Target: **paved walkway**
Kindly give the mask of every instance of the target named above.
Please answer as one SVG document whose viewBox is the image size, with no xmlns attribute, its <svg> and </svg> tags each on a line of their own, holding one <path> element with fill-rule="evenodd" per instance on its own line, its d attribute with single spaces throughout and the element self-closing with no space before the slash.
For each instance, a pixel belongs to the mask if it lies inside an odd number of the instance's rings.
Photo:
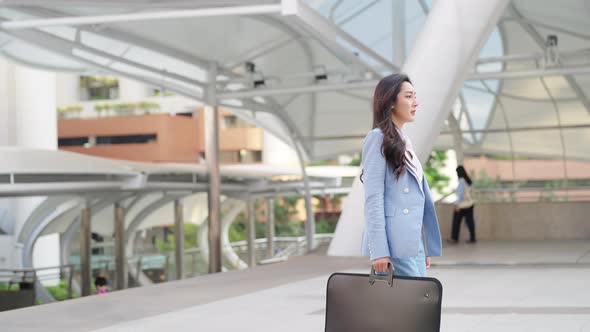
<svg viewBox="0 0 590 332">
<path fill-rule="evenodd" d="M 324 331 L 325 284 L 332 271 L 367 272 L 367 259 L 326 257 L 319 255 L 292 258 L 288 261 L 245 271 L 230 272 L 124 291 L 54 304 L 0 313 L 1 331 L 98 331 L 103 332 L 126 331 L 269 331 Z M 590 331 L 590 241 L 569 241 L 565 242 L 483 242 L 473 245 L 446 246 L 444 252 L 445 256 L 435 260 L 430 275 L 439 279 L 444 285 L 442 331 Z"/>
</svg>

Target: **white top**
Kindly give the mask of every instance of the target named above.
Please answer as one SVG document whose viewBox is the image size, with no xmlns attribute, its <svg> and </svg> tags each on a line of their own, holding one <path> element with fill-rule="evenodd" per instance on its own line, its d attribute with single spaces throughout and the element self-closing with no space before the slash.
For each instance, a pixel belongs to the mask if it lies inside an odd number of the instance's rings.
<svg viewBox="0 0 590 332">
<path fill-rule="evenodd" d="M 424 173 L 422 166 L 419 160 L 417 155 L 413 149 L 412 143 L 409 137 L 400 129 L 396 128 L 401 137 L 406 143 L 406 155 L 409 161 L 408 166 L 412 168 L 416 175 L 419 183 L 422 183 L 423 179 Z"/>
</svg>

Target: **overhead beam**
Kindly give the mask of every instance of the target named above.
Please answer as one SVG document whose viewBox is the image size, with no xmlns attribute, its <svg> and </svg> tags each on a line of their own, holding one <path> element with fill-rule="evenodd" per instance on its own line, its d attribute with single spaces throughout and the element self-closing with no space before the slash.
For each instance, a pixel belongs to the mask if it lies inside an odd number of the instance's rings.
<svg viewBox="0 0 590 332">
<path fill-rule="evenodd" d="M 378 82 L 377 80 L 366 80 L 357 82 L 321 84 L 299 86 L 268 88 L 248 89 L 232 92 L 225 92 L 217 94 L 220 100 L 227 99 L 238 99 L 270 96 L 290 94 L 337 91 L 359 89 L 371 89 L 375 87 Z M 568 66 L 552 68 L 518 71 L 479 73 L 473 73 L 468 77 L 467 81 L 474 80 L 511 79 L 534 78 L 546 76 L 580 75 L 590 73 L 590 65 L 588 66 Z"/>
<path fill-rule="evenodd" d="M 471 74 L 468 78 L 468 80 L 480 80 L 503 79 L 512 79 L 535 78 L 547 76 L 560 76 L 571 75 L 590 74 L 590 65 L 586 66 L 567 66 L 550 68 L 519 71 L 496 72 L 484 73 L 477 73 Z"/>
<path fill-rule="evenodd" d="M 560 129 L 565 130 L 581 129 L 585 129 L 590 128 L 590 124 L 582 124 L 578 125 L 573 125 L 551 126 L 527 127 L 511 127 L 509 131 L 514 132 L 538 131 L 545 130 L 556 130 Z M 303 137 L 307 140 L 316 141 L 345 140 L 351 140 L 362 139 L 366 136 L 364 135 L 349 135 L 331 136 L 309 137 Z M 461 133 L 470 133 L 474 134 L 479 133 L 502 133 L 507 131 L 504 127 L 499 129 L 471 129 L 467 130 L 461 129 Z M 453 134 L 453 131 L 441 131 L 440 134 L 443 135 Z"/>
<path fill-rule="evenodd" d="M 111 23 L 124 23 L 138 21 L 146 21 L 168 19 L 176 19 L 202 17 L 209 17 L 262 14 L 281 13 L 281 5 L 271 4 L 273 5 L 243 6 L 229 7 L 209 8 L 188 10 L 161 11 L 106 15 L 85 16 L 63 17 L 59 18 L 20 20 L 0 23 L 0 28 L 6 30 L 26 29 L 56 26 L 72 26 Z"/>
<path fill-rule="evenodd" d="M 523 23 L 529 25 L 536 26 L 562 33 L 567 34 L 574 37 L 590 41 L 590 35 L 581 33 L 576 31 L 566 29 L 562 27 L 550 24 L 545 23 L 538 20 L 527 18 L 521 15 L 513 18 L 508 17 L 503 20 L 506 21 L 515 20 L 522 24 Z"/>
</svg>

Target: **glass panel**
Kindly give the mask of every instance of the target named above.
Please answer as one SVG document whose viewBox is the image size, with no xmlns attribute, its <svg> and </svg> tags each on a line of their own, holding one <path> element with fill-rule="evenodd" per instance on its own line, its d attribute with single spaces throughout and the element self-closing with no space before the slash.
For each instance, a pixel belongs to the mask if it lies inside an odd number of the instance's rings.
<svg viewBox="0 0 590 332">
<path fill-rule="evenodd" d="M 538 126 L 557 126 L 558 122 L 554 105 L 549 101 L 533 101 L 516 98 L 510 98 L 505 96 L 501 98 L 510 127 L 529 127 L 527 128 Z"/>
<path fill-rule="evenodd" d="M 160 82 L 163 87 L 167 90 L 171 90 L 180 93 L 188 94 L 193 97 L 200 96 L 203 92 L 201 88 L 172 79 L 163 77 L 150 71 L 148 71 L 124 64 L 120 63 L 114 63 L 111 67 L 116 70 L 146 79 L 147 80 L 151 80 L 152 82 L 145 82 L 143 83 L 153 84 L 153 82 Z"/>
<path fill-rule="evenodd" d="M 138 47 L 132 47 L 124 56 L 124 57 L 134 62 L 141 63 L 159 70 L 165 70 L 172 73 L 189 78 L 193 80 L 197 80 L 202 82 L 206 81 L 206 72 L 200 68 L 196 66 L 164 55 L 153 51 Z"/>
<path fill-rule="evenodd" d="M 70 59 L 29 44 L 24 42 L 17 41 L 13 41 L 3 47 L 3 51 L 8 55 L 13 57 L 18 60 L 51 67 L 60 68 L 65 68 L 75 70 L 81 70 L 82 65 Z"/>
<path fill-rule="evenodd" d="M 563 149 L 562 146 L 559 130 L 555 129 L 549 130 L 532 130 L 513 132 L 512 134 L 515 154 L 526 156 L 543 156 L 544 158 L 561 159 Z"/>
<path fill-rule="evenodd" d="M 576 100 L 577 101 L 566 101 L 557 103 L 559 110 L 560 117 L 562 125 L 569 125 L 590 124 L 590 112 L 584 106 L 581 102 Z"/>
<path fill-rule="evenodd" d="M 440 150 L 453 149 L 454 145 L 453 138 L 451 134 L 440 134 L 436 139 L 433 146 L 433 150 Z"/>
<path fill-rule="evenodd" d="M 503 81 L 501 91 L 502 95 L 514 97 L 518 97 L 527 99 L 546 100 L 550 100 L 546 90 L 539 79 L 535 78 L 533 79 L 512 79 Z"/>
<path fill-rule="evenodd" d="M 590 161 L 590 126 L 585 128 L 565 129 L 562 130 L 564 138 L 566 151 L 566 159 L 573 159 Z M 590 172 L 590 168 L 586 168 L 586 172 Z"/>
<path fill-rule="evenodd" d="M 557 99 L 577 97 L 577 96 L 566 79 L 560 76 L 552 76 L 548 77 L 544 77 L 543 79 L 553 98 L 557 100 Z"/>
<path fill-rule="evenodd" d="M 81 42 L 85 45 L 95 49 L 115 55 L 120 56 L 128 49 L 131 45 L 109 38 L 90 32 L 82 31 L 80 34 Z"/>
<path fill-rule="evenodd" d="M 504 53 L 500 31 L 496 26 L 492 32 L 489 38 L 484 46 L 480 52 L 480 57 L 482 58 L 502 56 Z M 477 65 L 476 72 L 497 72 L 502 71 L 503 65 L 501 62 L 491 62 L 489 63 L 484 63 Z"/>
<path fill-rule="evenodd" d="M 473 90 L 471 89 L 463 89 L 463 94 L 466 104 L 472 123 L 474 129 L 483 129 L 485 126 L 493 106 L 494 106 L 495 98 L 493 94 Z M 465 129 L 463 125 L 461 129 Z"/>
<path fill-rule="evenodd" d="M 578 84 L 578 85 L 583 92 L 587 99 L 590 99 L 590 74 L 587 74 L 583 75 L 576 75 L 575 74 L 574 79 Z"/>
<path fill-rule="evenodd" d="M 501 99 L 499 99 L 498 104 L 497 102 L 495 108 L 490 115 L 490 119 L 486 128 L 487 129 L 500 129 L 504 130 L 508 128 L 510 126 L 506 123 L 505 116 L 506 111 Z"/>
<path fill-rule="evenodd" d="M 73 55 L 77 56 L 95 63 L 105 66 L 111 62 L 111 60 L 101 56 L 98 56 L 94 54 L 78 49 L 73 49 L 72 51 Z"/>
<path fill-rule="evenodd" d="M 69 27 L 43 27 L 38 29 L 56 36 L 70 41 L 74 41 L 76 36 L 76 29 Z"/>
</svg>

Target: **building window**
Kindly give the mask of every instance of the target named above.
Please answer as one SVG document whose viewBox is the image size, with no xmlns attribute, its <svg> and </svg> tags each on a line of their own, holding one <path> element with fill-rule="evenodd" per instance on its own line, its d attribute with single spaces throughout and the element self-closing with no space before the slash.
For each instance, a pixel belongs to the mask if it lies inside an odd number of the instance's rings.
<svg viewBox="0 0 590 332">
<path fill-rule="evenodd" d="M 157 134 L 147 134 L 143 135 L 130 135 L 108 136 L 86 137 L 64 138 L 58 138 L 58 146 L 60 147 L 83 146 L 88 148 L 97 145 L 127 144 L 138 144 L 155 142 L 157 139 Z"/>
<path fill-rule="evenodd" d="M 146 135 L 132 135 L 110 136 L 100 136 L 96 137 L 96 144 L 99 145 L 124 144 L 138 144 L 154 142 L 158 139 L 156 134 L 148 134 Z"/>
<path fill-rule="evenodd" d="M 221 164 L 232 164 L 239 163 L 239 153 L 236 151 L 220 151 L 218 156 L 220 165 Z"/>
<path fill-rule="evenodd" d="M 262 153 L 261 151 L 257 151 L 245 150 L 243 149 L 239 151 L 239 162 L 242 163 L 257 163 L 262 161 Z"/>
<path fill-rule="evenodd" d="M 241 119 L 234 115 L 227 115 L 223 117 L 222 129 L 223 128 L 254 128 L 257 127 Z"/>
<path fill-rule="evenodd" d="M 100 100 L 117 99 L 119 96 L 119 83 L 118 79 L 113 77 L 107 76 L 80 76 L 80 100 L 86 101 L 87 100 Z"/>
<path fill-rule="evenodd" d="M 58 141 L 58 146 L 60 147 L 75 146 L 83 146 L 89 142 L 89 138 L 87 137 L 76 137 L 72 138 L 59 138 Z"/>
</svg>

